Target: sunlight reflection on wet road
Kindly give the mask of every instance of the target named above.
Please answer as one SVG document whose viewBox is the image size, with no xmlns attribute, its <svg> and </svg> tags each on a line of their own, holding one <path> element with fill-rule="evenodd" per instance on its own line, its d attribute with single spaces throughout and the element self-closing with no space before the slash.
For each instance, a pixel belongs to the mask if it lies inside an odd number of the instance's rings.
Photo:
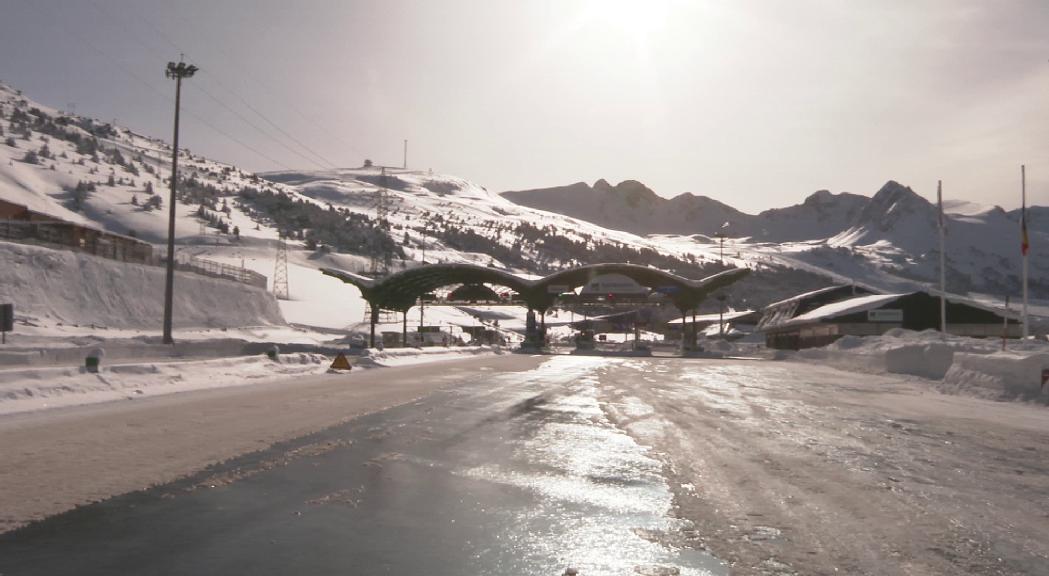
<svg viewBox="0 0 1049 576">
<path fill-rule="evenodd" d="M 548 358 L 535 370 L 514 373 L 478 372 L 464 376 L 464 382 L 413 403 L 353 420 L 347 424 L 212 468 L 185 481 L 89 506 L 0 537 L 0 572 L 33 574 L 180 573 L 213 574 L 249 571 L 256 574 L 355 572 L 382 573 L 558 575 L 571 565 L 583 576 L 622 574 L 726 574 L 726 567 L 705 553 L 673 545 L 689 523 L 672 517 L 672 495 L 659 459 L 608 418 L 610 388 L 601 380 L 607 371 L 644 368 L 645 364 L 621 359 L 561 356 Z M 615 409 L 634 416 L 651 415 L 653 408 L 633 398 Z"/>
</svg>

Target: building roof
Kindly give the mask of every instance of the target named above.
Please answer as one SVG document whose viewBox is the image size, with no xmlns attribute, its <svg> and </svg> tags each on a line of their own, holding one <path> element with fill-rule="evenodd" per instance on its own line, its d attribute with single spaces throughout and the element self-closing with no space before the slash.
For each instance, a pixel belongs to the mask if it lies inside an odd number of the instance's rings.
<svg viewBox="0 0 1049 576">
<path fill-rule="evenodd" d="M 822 320 L 879 308 L 908 294 L 885 294 L 881 295 L 870 295 L 853 298 L 825 305 L 791 319 L 778 326 L 783 327 L 814 322 Z"/>
<path fill-rule="evenodd" d="M 863 286 L 855 285 L 840 284 L 830 286 L 823 288 L 800 294 L 769 304 L 765 308 L 766 310 L 797 302 L 816 296 L 831 292 L 837 290 L 848 288 L 863 290 L 869 292 L 875 292 Z"/>
<path fill-rule="evenodd" d="M 432 264 L 411 268 L 380 278 L 371 278 L 335 269 L 322 268 L 320 272 L 357 286 L 366 299 L 375 306 L 395 310 L 409 309 L 419 296 L 441 287 L 454 284 L 475 283 L 496 284 L 514 289 L 531 307 L 541 310 L 547 309 L 559 295 L 549 292 L 554 287 L 572 288 L 584 285 L 597 276 L 614 273 L 624 275 L 641 284 L 665 291 L 680 309 L 690 309 L 698 305 L 709 293 L 733 283 L 749 273 L 747 268 L 732 269 L 698 280 L 689 279 L 654 268 L 624 263 L 601 263 L 573 268 L 554 273 L 539 279 L 529 279 L 498 269 L 470 264 Z"/>
<path fill-rule="evenodd" d="M 917 294 L 925 294 L 938 299 L 938 293 L 934 294 L 926 291 L 915 291 L 915 292 L 892 294 L 879 294 L 856 297 L 825 305 L 786 321 L 773 327 L 777 329 L 819 322 L 824 320 L 880 308 L 901 298 Z M 953 304 L 958 304 L 986 311 L 1007 318 L 1015 319 L 1018 315 L 1012 311 L 986 305 L 977 301 L 947 294 L 946 300 Z"/>
</svg>

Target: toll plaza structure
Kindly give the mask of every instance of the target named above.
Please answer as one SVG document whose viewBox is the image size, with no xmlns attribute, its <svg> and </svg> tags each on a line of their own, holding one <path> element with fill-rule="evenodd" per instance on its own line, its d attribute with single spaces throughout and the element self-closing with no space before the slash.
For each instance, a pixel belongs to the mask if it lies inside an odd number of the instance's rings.
<svg viewBox="0 0 1049 576">
<path fill-rule="evenodd" d="M 542 347 L 545 343 L 545 314 L 564 296 L 569 299 L 576 297 L 574 290 L 602 276 L 613 275 L 622 276 L 650 289 L 652 293 L 676 307 L 684 321 L 689 311 L 695 311 L 710 294 L 739 280 L 750 272 L 748 268 L 730 269 L 699 280 L 688 279 L 662 270 L 628 263 L 603 263 L 571 268 L 539 278 L 527 278 L 495 268 L 463 263 L 427 264 L 403 270 L 386 276 L 374 278 L 337 269 L 321 268 L 322 273 L 358 287 L 370 310 L 369 346 L 375 347 L 375 329 L 381 310 L 402 312 L 402 330 L 405 341 L 407 336 L 407 313 L 417 301 L 430 295 L 438 289 L 450 286 L 501 286 L 513 291 L 512 303 L 527 306 L 528 314 L 525 347 Z M 691 346 L 695 346 L 695 330 L 690 335 Z M 481 294 L 485 291 L 472 289 L 467 292 Z M 540 320 L 535 322 L 536 311 Z"/>
</svg>

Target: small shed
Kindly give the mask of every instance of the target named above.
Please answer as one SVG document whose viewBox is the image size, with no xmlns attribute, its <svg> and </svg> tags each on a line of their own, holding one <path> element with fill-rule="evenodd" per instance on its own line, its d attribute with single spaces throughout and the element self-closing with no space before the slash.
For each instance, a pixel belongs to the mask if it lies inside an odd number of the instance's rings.
<svg viewBox="0 0 1049 576">
<path fill-rule="evenodd" d="M 780 349 L 799 349 L 826 345 L 845 335 L 864 336 L 879 335 L 897 327 L 916 331 L 940 328 L 940 297 L 923 291 L 909 293 L 859 296 L 825 305 L 778 324 L 762 328 L 768 347 Z M 956 297 L 947 297 L 946 309 L 948 334 L 975 337 L 1020 337 L 1020 326 L 1017 313 Z"/>
</svg>

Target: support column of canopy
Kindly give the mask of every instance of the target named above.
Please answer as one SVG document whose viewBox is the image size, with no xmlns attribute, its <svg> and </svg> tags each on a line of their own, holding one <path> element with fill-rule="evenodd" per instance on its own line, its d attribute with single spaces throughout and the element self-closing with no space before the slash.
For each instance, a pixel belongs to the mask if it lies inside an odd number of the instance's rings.
<svg viewBox="0 0 1049 576">
<path fill-rule="evenodd" d="M 687 345 L 687 333 L 688 329 L 687 316 L 687 311 L 683 308 L 679 308 L 681 315 L 681 351 L 683 354 L 688 350 Z"/>
<path fill-rule="evenodd" d="M 369 302 L 370 310 L 370 326 L 369 347 L 374 348 L 376 344 L 375 339 L 375 329 L 379 319 L 379 313 L 380 309 L 378 305 L 372 302 Z"/>
<path fill-rule="evenodd" d="M 697 323 L 696 319 L 697 309 L 693 307 L 692 312 L 692 319 L 691 342 L 691 346 L 693 350 L 697 348 L 698 342 L 698 336 Z"/>
</svg>

